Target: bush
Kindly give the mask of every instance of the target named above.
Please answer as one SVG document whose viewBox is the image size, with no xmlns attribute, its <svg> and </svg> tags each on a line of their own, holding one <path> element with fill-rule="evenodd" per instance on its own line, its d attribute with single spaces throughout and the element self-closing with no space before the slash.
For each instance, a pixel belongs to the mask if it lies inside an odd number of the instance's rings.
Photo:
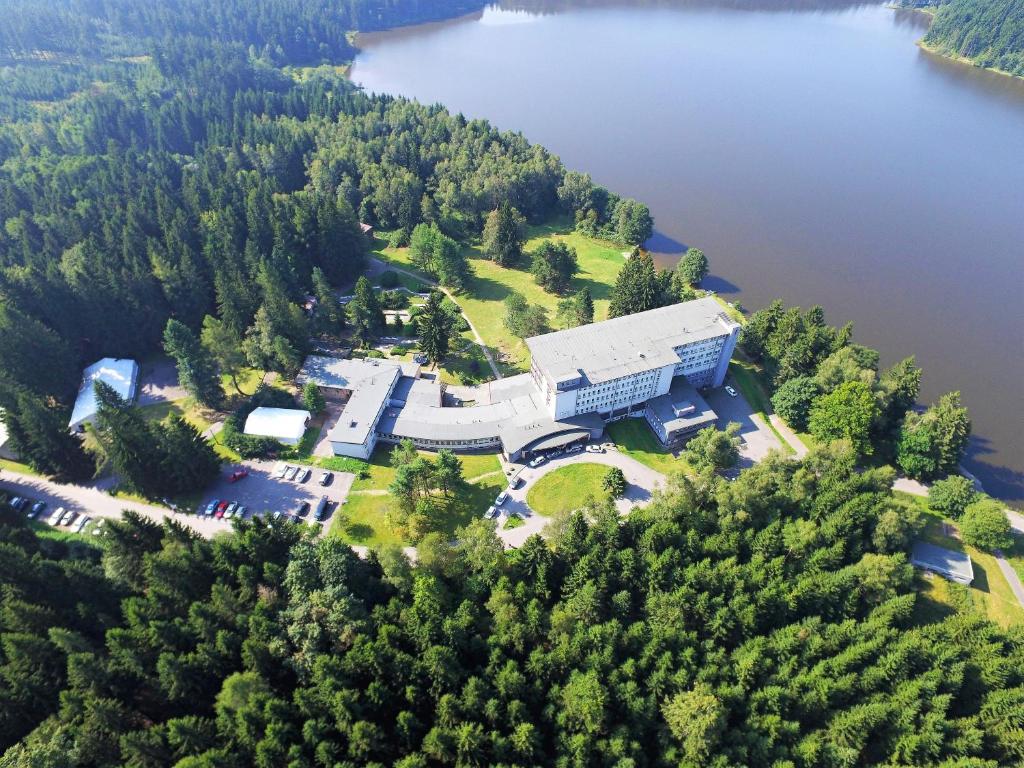
<svg viewBox="0 0 1024 768">
<path fill-rule="evenodd" d="M 387 241 L 390 247 L 395 248 L 399 248 L 408 247 L 410 243 L 410 230 L 403 228 L 402 229 L 396 230 L 387 235 Z"/>
<path fill-rule="evenodd" d="M 380 350 L 373 349 L 366 352 L 366 358 L 381 359 L 385 357 L 385 356 Z"/>
<path fill-rule="evenodd" d="M 380 275 L 379 284 L 382 288 L 388 289 L 397 287 L 400 283 L 398 273 L 392 270 L 386 270 Z"/>
<path fill-rule="evenodd" d="M 405 291 L 389 290 L 385 290 L 380 293 L 379 302 L 383 309 L 398 310 L 408 307 L 410 302 L 409 296 Z"/>
<path fill-rule="evenodd" d="M 938 511 L 955 520 L 959 519 L 970 504 L 976 500 L 978 495 L 975 490 L 973 482 L 961 475 L 951 475 L 934 483 L 928 495 L 928 504 L 931 509 Z"/>
<path fill-rule="evenodd" d="M 798 430 L 806 430 L 811 408 L 813 401 L 820 395 L 820 389 L 811 377 L 799 376 L 787 381 L 780 386 L 771 399 L 772 405 L 777 414 L 788 424 Z"/>
<path fill-rule="evenodd" d="M 1008 548 L 1013 545 L 1011 527 L 1002 504 L 994 499 L 985 499 L 969 505 L 965 510 L 959 526 L 962 538 L 965 543 L 986 551 Z"/>
</svg>

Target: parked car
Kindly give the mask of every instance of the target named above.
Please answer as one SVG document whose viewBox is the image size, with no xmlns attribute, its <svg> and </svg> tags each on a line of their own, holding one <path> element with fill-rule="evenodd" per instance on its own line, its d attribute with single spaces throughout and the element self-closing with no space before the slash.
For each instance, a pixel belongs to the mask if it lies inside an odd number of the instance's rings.
<svg viewBox="0 0 1024 768">
<path fill-rule="evenodd" d="M 73 527 L 72 530 L 75 533 L 82 533 L 87 524 L 91 522 L 92 518 L 88 516 L 82 516 L 78 521 Z"/>
<path fill-rule="evenodd" d="M 220 501 L 217 506 L 214 513 L 215 518 L 222 519 L 225 513 L 228 506 L 228 501 Z"/>
<path fill-rule="evenodd" d="M 215 499 L 209 502 L 209 503 L 203 511 L 203 514 L 208 517 L 212 517 L 214 514 L 218 505 L 220 504 L 220 500 Z"/>
<path fill-rule="evenodd" d="M 284 476 L 286 480 L 290 481 L 294 481 L 299 471 L 299 467 L 289 465 Z"/>
<path fill-rule="evenodd" d="M 228 505 L 224 512 L 223 519 L 230 519 L 235 516 L 237 510 L 239 506 L 238 502 L 231 501 Z"/>
<path fill-rule="evenodd" d="M 100 535 L 104 532 L 105 518 L 100 518 L 95 525 L 92 530 L 93 536 Z"/>
<path fill-rule="evenodd" d="M 548 454 L 548 458 L 553 459 L 563 456 L 564 450 L 558 449 L 553 451 Z"/>
<path fill-rule="evenodd" d="M 51 526 L 55 526 L 59 525 L 60 521 L 63 517 L 66 511 L 64 507 L 58 507 L 53 513 L 48 520 L 48 522 Z"/>
<path fill-rule="evenodd" d="M 307 501 L 303 501 L 299 503 L 294 512 L 296 519 L 300 518 L 304 516 L 310 511 L 310 505 Z"/>
<path fill-rule="evenodd" d="M 276 521 L 280 519 L 283 513 L 279 510 L 275 510 L 272 515 L 272 519 Z"/>
<path fill-rule="evenodd" d="M 39 501 L 32 505 L 28 512 L 26 513 L 28 518 L 33 519 L 40 515 L 44 511 L 47 506 L 45 502 Z"/>
<path fill-rule="evenodd" d="M 71 511 L 66 511 L 60 520 L 59 525 L 67 526 L 71 524 L 78 516 L 77 512 Z"/>
<path fill-rule="evenodd" d="M 327 496 L 322 496 L 318 502 L 313 515 L 314 519 L 318 521 L 322 520 L 325 514 L 329 504 L 329 500 Z"/>
<path fill-rule="evenodd" d="M 327 471 L 322 473 L 318 481 L 320 486 L 327 486 L 333 479 L 333 472 Z"/>
<path fill-rule="evenodd" d="M 18 512 L 23 512 L 29 503 L 29 499 L 22 497 L 14 497 L 10 503 L 11 508 Z"/>
<path fill-rule="evenodd" d="M 586 447 L 586 451 L 592 453 L 604 453 L 604 449 L 601 445 L 595 444 L 587 444 Z"/>
<path fill-rule="evenodd" d="M 276 467 L 273 476 L 276 479 L 283 479 L 290 466 L 284 463 L 279 463 Z"/>
<path fill-rule="evenodd" d="M 540 466 L 547 461 L 546 457 L 539 455 L 530 461 L 528 466 L 535 468 Z"/>
<path fill-rule="evenodd" d="M 509 488 L 513 489 L 517 489 L 522 486 L 524 481 L 520 475 L 517 475 L 510 479 Z"/>
<path fill-rule="evenodd" d="M 248 509 L 245 505 L 240 505 L 236 512 L 236 516 L 243 519 L 248 515 Z"/>
<path fill-rule="evenodd" d="M 231 473 L 228 477 L 228 482 L 233 483 L 245 478 L 249 475 L 248 469 L 244 468 L 240 468 Z"/>
<path fill-rule="evenodd" d="M 498 515 L 499 513 L 495 506 L 490 506 L 484 514 L 484 519 L 492 519 Z"/>
<path fill-rule="evenodd" d="M 577 453 L 583 451 L 583 446 L 579 444 L 576 444 L 567 449 L 566 454 L 569 455 Z"/>
<path fill-rule="evenodd" d="M 725 386 L 725 391 L 732 397 L 737 397 L 738 395 L 737 391 L 730 385 Z"/>
<path fill-rule="evenodd" d="M 296 477 L 296 483 L 304 483 L 309 480 L 311 475 L 311 471 L 308 467 L 303 469 L 300 469 Z"/>
<path fill-rule="evenodd" d="M 496 498 L 494 504 L 497 507 L 502 505 L 508 499 L 508 495 L 507 491 L 502 491 Z"/>
</svg>

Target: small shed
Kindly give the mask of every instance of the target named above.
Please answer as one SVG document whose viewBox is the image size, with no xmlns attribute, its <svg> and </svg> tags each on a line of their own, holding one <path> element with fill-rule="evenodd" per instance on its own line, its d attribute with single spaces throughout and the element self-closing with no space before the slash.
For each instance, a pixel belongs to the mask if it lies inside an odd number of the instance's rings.
<svg viewBox="0 0 1024 768">
<path fill-rule="evenodd" d="M 124 401 L 133 402 L 136 395 L 139 373 L 139 367 L 135 360 L 129 359 L 104 358 L 91 365 L 83 371 L 82 380 L 69 423 L 69 428 L 73 431 L 84 431 L 84 425 L 94 419 L 98 410 L 98 406 L 95 390 L 95 381 L 102 381 L 113 389 Z"/>
<path fill-rule="evenodd" d="M 922 541 L 918 541 L 913 544 L 910 563 L 916 567 L 939 574 L 948 579 L 967 586 L 974 580 L 973 568 L 970 558 L 967 554 Z"/>
<path fill-rule="evenodd" d="M 361 222 L 360 224 L 360 228 L 363 234 L 368 240 L 372 240 L 374 237 L 374 227 L 369 224 Z"/>
<path fill-rule="evenodd" d="M 310 412 L 306 410 L 265 407 L 258 407 L 251 412 L 247 418 L 244 429 L 245 434 L 255 436 L 270 437 L 286 445 L 297 445 L 301 440 L 311 418 Z"/>
</svg>

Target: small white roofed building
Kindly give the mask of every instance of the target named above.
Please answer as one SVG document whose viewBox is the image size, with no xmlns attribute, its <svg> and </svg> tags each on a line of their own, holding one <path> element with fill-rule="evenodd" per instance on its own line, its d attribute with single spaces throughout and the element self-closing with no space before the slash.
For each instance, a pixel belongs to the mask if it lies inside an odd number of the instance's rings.
<svg viewBox="0 0 1024 768">
<path fill-rule="evenodd" d="M 73 431 L 84 432 L 84 426 L 95 418 L 98 408 L 95 390 L 95 381 L 102 381 L 113 389 L 121 398 L 130 403 L 134 401 L 137 390 L 139 374 L 139 366 L 134 360 L 126 359 L 104 358 L 91 365 L 83 371 L 82 380 L 69 423 L 69 428 Z"/>
<path fill-rule="evenodd" d="M 916 541 L 913 546 L 910 561 L 913 566 L 936 573 L 955 582 L 965 585 L 971 584 L 974 576 L 972 562 L 967 554 L 922 541 Z"/>
<path fill-rule="evenodd" d="M 258 407 L 251 412 L 247 418 L 244 429 L 246 435 L 265 437 L 270 437 L 286 445 L 297 445 L 302 439 L 311 417 L 310 412 L 306 410 L 265 407 Z"/>
<path fill-rule="evenodd" d="M 10 440 L 8 430 L 3 418 L 4 414 L 3 409 L 0 409 L 0 458 L 10 460 L 18 459 L 10 444 Z"/>
</svg>

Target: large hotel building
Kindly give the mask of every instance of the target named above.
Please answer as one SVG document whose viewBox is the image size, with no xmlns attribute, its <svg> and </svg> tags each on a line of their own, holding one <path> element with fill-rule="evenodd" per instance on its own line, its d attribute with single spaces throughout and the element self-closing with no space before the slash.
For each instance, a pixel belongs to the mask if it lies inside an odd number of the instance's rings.
<svg viewBox="0 0 1024 768">
<path fill-rule="evenodd" d="M 722 386 L 740 329 L 714 298 L 704 298 L 526 339 L 532 360 L 530 372 L 480 385 L 473 390 L 473 407 L 446 407 L 443 386 L 420 374 L 418 367 L 381 360 L 341 360 L 313 356 L 306 361 L 298 382 L 315 381 L 328 397 L 345 404 L 329 435 L 335 454 L 367 459 L 379 441 L 396 442 L 407 437 L 424 449 L 501 450 L 514 461 L 545 451 L 601 436 L 605 423 L 629 416 L 644 418 L 660 441 L 667 446 L 677 445 L 718 418 L 696 390 Z"/>
</svg>

